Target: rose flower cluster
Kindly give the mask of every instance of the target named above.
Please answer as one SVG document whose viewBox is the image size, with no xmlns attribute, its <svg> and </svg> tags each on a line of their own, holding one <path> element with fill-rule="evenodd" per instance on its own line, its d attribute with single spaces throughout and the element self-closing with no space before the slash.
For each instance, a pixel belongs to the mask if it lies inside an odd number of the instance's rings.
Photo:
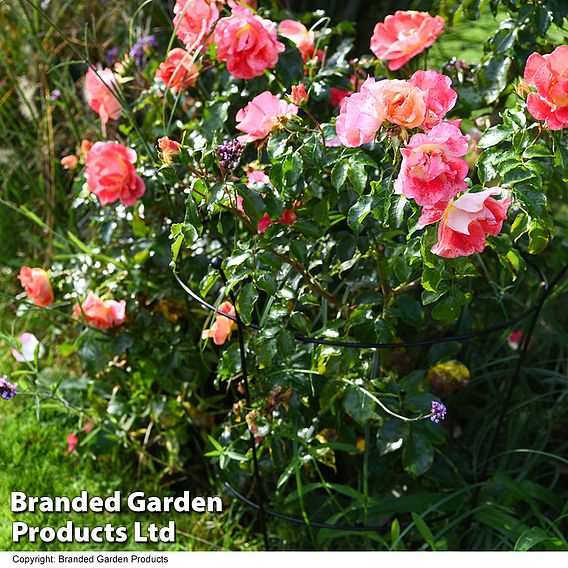
<svg viewBox="0 0 568 568">
<path fill-rule="evenodd" d="M 354 92 L 331 87 L 330 106 L 339 108 L 334 145 L 355 148 L 384 138 L 383 133 L 405 142 L 400 148 L 400 170 L 393 189 L 420 206 L 419 229 L 438 222 L 438 240 L 431 252 L 442 257 L 451 258 L 483 252 L 488 234 L 494 236 L 501 231 L 511 200 L 496 186 L 476 192 L 468 191 L 467 137 L 460 131 L 460 121 L 445 118 L 454 107 L 458 97 L 450 78 L 434 70 L 409 71 L 408 62 L 434 43 L 444 29 L 444 19 L 419 11 L 399 11 L 376 24 L 370 43 L 370 50 L 391 72 L 403 69 L 407 80 L 366 77 L 360 68 L 349 79 Z M 283 38 L 296 46 L 305 65 L 323 65 L 326 56 L 318 46 L 317 32 L 290 18 L 277 23 L 257 15 L 255 0 L 176 0 L 171 19 L 180 45 L 170 50 L 156 70 L 154 87 L 165 100 L 169 91 L 178 98 L 197 85 L 202 74 L 216 65 L 243 82 L 258 77 L 275 68 L 286 47 Z M 120 142 L 107 139 L 107 129 L 123 115 L 124 84 L 128 82 L 123 64 L 117 60 L 118 48 L 107 51 L 107 67 L 91 65 L 85 75 L 85 91 L 88 104 L 101 119 L 103 139 L 94 143 L 84 140 L 77 155 L 64 156 L 61 164 L 70 171 L 82 164 L 87 187 L 103 207 L 118 203 L 128 208 L 145 196 L 146 185 L 136 169 L 137 152 Z M 266 139 L 292 121 L 302 128 L 305 115 L 318 125 L 309 110 L 309 74 L 285 96 L 266 91 L 255 96 L 235 114 L 238 139 L 225 141 L 215 149 L 221 176 L 234 174 L 246 144 L 256 144 L 261 151 Z M 564 45 L 545 55 L 534 53 L 528 58 L 520 90 L 527 94 L 527 110 L 550 130 L 568 128 L 568 46 Z M 75 304 L 73 314 L 104 332 L 126 321 L 126 301 L 103 300 L 90 291 L 83 302 Z M 22 267 L 18 277 L 29 298 L 37 307 L 48 308 L 56 301 L 49 274 L 41 268 Z M 221 314 L 236 315 L 235 307 L 229 302 L 222 303 L 211 328 L 203 333 L 217 345 L 225 343 L 235 326 L 234 321 Z M 264 195 L 275 191 L 261 163 L 246 167 L 246 185 Z M 299 202 L 289 204 L 278 220 L 265 214 L 253 229 L 263 235 L 271 225 L 294 225 Z M 173 165 L 184 146 L 165 136 L 156 141 L 162 164 Z M 150 49 L 158 45 L 153 35 L 139 41 L 129 55 L 141 67 Z M 250 226 L 241 196 L 236 195 L 231 210 Z M 10 384 L 3 389 L 10 394 Z"/>
</svg>

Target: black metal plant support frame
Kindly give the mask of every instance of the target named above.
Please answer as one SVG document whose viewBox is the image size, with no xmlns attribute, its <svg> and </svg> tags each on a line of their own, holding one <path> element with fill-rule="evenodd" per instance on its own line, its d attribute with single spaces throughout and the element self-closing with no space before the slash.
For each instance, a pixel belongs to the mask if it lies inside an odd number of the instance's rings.
<svg viewBox="0 0 568 568">
<path fill-rule="evenodd" d="M 540 315 L 547 299 L 568 272 L 568 264 L 563 267 L 550 282 L 536 266 L 529 263 L 538 273 L 541 280 L 542 290 L 535 303 L 518 316 L 500 324 L 464 334 L 397 343 L 363 343 L 312 338 L 293 332 L 293 337 L 299 342 L 337 347 L 347 347 L 363 349 L 400 349 L 472 339 L 511 329 L 516 325 L 530 317 L 527 332 L 523 335 L 518 358 L 510 377 L 497 421 L 488 442 L 488 457 L 480 470 L 479 479 L 483 480 L 487 475 L 489 466 L 499 434 L 505 422 L 507 411 L 511 401 L 515 387 L 518 383 L 528 347 Z M 229 482 L 225 481 L 224 485 L 228 492 L 252 509 L 257 512 L 263 536 L 265 548 L 269 549 L 267 530 L 267 517 L 274 517 L 295 524 L 325 529 L 361 532 L 383 532 L 389 529 L 387 525 L 371 526 L 335 524 L 317 522 L 274 511 L 265 507 L 266 492 L 263 486 L 254 436 L 251 431 L 251 447 L 257 503 L 253 502 L 234 488 Z M 259 331 L 261 327 L 253 324 L 244 325 L 236 308 L 236 298 L 233 291 L 228 292 L 235 309 L 235 316 L 228 315 L 203 299 L 181 280 L 175 271 L 174 277 L 187 294 L 203 307 L 230 319 L 237 323 L 242 371 L 247 408 L 252 407 L 246 360 L 246 350 L 244 340 L 244 329 Z M 228 280 L 222 268 L 222 258 L 216 257 L 211 260 L 211 266 L 218 271 L 225 285 Z M 481 485 L 477 484 L 472 496 L 472 511 L 480 498 Z M 442 520 L 450 515 L 441 515 L 432 520 Z"/>
</svg>

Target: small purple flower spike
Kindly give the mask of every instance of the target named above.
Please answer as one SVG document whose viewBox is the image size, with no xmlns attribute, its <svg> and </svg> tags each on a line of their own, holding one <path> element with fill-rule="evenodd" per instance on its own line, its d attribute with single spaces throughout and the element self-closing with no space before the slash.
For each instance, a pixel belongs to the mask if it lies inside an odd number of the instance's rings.
<svg viewBox="0 0 568 568">
<path fill-rule="evenodd" d="M 108 65 L 112 67 L 116 62 L 118 59 L 120 52 L 119 48 L 117 46 L 106 51 L 105 55 Z"/>
<path fill-rule="evenodd" d="M 14 397 L 17 393 L 17 384 L 14 384 L 7 381 L 6 376 L 2 376 L 4 377 L 0 377 L 0 397 L 5 400 L 9 400 Z"/>
<path fill-rule="evenodd" d="M 51 91 L 50 96 L 50 100 L 54 101 L 60 98 L 61 94 L 60 90 L 59 89 L 55 89 Z"/>
<path fill-rule="evenodd" d="M 244 147 L 241 143 L 236 140 L 231 141 L 225 141 L 217 147 L 215 151 L 221 166 L 227 170 L 233 170 L 237 165 L 243 151 Z"/>
<path fill-rule="evenodd" d="M 432 400 L 432 411 L 430 417 L 431 421 L 438 423 L 445 419 L 446 414 L 447 410 L 444 404 Z"/>
<path fill-rule="evenodd" d="M 144 63 L 145 55 L 151 47 L 156 47 L 157 43 L 154 35 L 148 35 L 143 37 L 136 43 L 135 43 L 130 51 L 129 55 L 134 58 L 135 62 L 138 67 L 142 67 Z"/>
</svg>

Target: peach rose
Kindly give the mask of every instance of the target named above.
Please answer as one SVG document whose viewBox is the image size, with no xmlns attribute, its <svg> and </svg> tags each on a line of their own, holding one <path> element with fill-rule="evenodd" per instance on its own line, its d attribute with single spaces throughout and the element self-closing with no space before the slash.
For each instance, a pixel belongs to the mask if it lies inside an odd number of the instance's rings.
<svg viewBox="0 0 568 568">
<path fill-rule="evenodd" d="M 285 121 L 291 116 L 297 114 L 299 108 L 295 105 L 286 103 L 268 91 L 266 91 L 258 95 L 243 108 L 238 111 L 236 117 L 237 122 L 236 127 L 241 131 L 247 133 L 238 137 L 237 140 L 242 143 L 247 143 L 252 141 L 266 138 L 276 127 Z"/>
<path fill-rule="evenodd" d="M 60 163 L 65 169 L 74 170 L 78 164 L 79 160 L 77 156 L 73 154 L 67 156 L 65 156 L 61 159 Z"/>
<path fill-rule="evenodd" d="M 92 147 L 94 144 L 90 141 L 84 138 L 81 142 L 81 151 L 80 149 L 81 154 L 86 155 Z"/>
<path fill-rule="evenodd" d="M 313 56 L 315 47 L 315 35 L 313 31 L 308 31 L 306 27 L 300 22 L 293 20 L 283 20 L 278 26 L 278 33 L 282 36 L 292 41 L 297 47 L 304 61 Z"/>
<path fill-rule="evenodd" d="M 383 110 L 385 119 L 392 123 L 409 129 L 422 126 L 426 115 L 426 105 L 424 92 L 407 81 L 397 80 L 384 80 L 376 83 L 372 88 L 378 98 L 378 105 Z"/>
<path fill-rule="evenodd" d="M 424 97 L 426 108 L 425 118 L 421 127 L 425 130 L 430 130 L 444 118 L 447 112 L 453 108 L 457 100 L 457 92 L 451 88 L 452 81 L 449 77 L 432 70 L 415 72 L 409 81 L 409 83 L 417 87 L 425 93 Z"/>
<path fill-rule="evenodd" d="M 303 83 L 292 86 L 291 91 L 291 96 L 290 98 L 293 104 L 299 107 L 303 106 L 308 100 L 308 95 L 306 91 L 305 87 Z"/>
<path fill-rule="evenodd" d="M 93 109 L 100 117 L 104 125 L 109 119 L 116 120 L 120 117 L 121 109 L 121 105 L 115 94 L 118 83 L 118 79 L 114 72 L 108 68 L 95 70 L 93 67 L 89 67 L 86 76 L 86 87 L 87 99 L 90 105 Z"/>
<path fill-rule="evenodd" d="M 88 187 L 97 196 L 102 206 L 120 200 L 123 205 L 132 205 L 145 193 L 145 185 L 142 179 L 137 175 L 133 164 L 136 162 L 137 156 L 135 151 L 117 142 L 96 142 L 86 156 L 86 175 Z"/>
<path fill-rule="evenodd" d="M 215 345 L 223 345 L 237 325 L 234 321 L 216 312 L 215 317 L 215 321 L 210 329 L 203 331 L 202 339 L 212 338 Z M 236 318 L 236 311 L 233 305 L 229 301 L 225 301 L 219 306 L 218 311 Z"/>
<path fill-rule="evenodd" d="M 432 209 L 429 215 L 428 224 L 441 219 L 438 231 L 438 241 L 431 250 L 436 255 L 447 258 L 456 258 L 482 252 L 486 244 L 486 235 L 498 235 L 507 216 L 507 211 L 511 202 L 510 198 L 497 200 L 490 196 L 501 194 L 501 188 L 496 187 L 476 193 L 467 193 L 450 203 L 445 210 L 438 210 L 434 215 Z"/>
<path fill-rule="evenodd" d="M 177 142 L 166 137 L 158 138 L 158 146 L 162 154 L 163 159 L 165 163 L 169 164 L 173 163 L 173 156 L 179 154 L 181 150 L 180 144 Z"/>
<path fill-rule="evenodd" d="M 285 50 L 285 46 L 277 40 L 275 23 L 256 15 L 249 9 L 237 4 L 232 10 L 232 16 L 220 19 L 215 29 L 215 39 L 218 59 L 226 63 L 228 71 L 236 78 L 249 79 L 262 75 L 266 69 L 273 68 L 277 63 L 279 54 Z"/>
<path fill-rule="evenodd" d="M 120 326 L 125 320 L 126 304 L 124 300 L 117 302 L 113 300 L 103 301 L 92 292 L 90 290 L 86 299 L 81 306 L 75 303 L 74 310 L 74 315 L 79 318 L 84 314 L 90 326 L 105 331 L 112 327 Z"/>
<path fill-rule="evenodd" d="M 467 162 L 462 157 L 468 152 L 468 143 L 467 139 L 456 126 L 443 122 L 434 127 L 428 134 L 416 133 L 401 151 L 403 158 L 400 172 L 394 186 L 396 191 L 403 194 L 408 198 L 413 198 L 419 206 L 444 208 L 455 195 L 467 189 L 466 177 L 469 169 Z"/>
<path fill-rule="evenodd" d="M 161 80 L 168 89 L 175 93 L 181 90 L 184 90 L 195 84 L 199 75 L 198 69 L 194 63 L 191 54 L 180 48 L 175 48 L 168 53 L 167 61 L 161 63 L 156 73 L 156 78 Z"/>
<path fill-rule="evenodd" d="M 558 130 L 568 127 L 568 45 L 560 45 L 550 54 L 542 55 L 535 53 L 531 54 L 527 61 L 524 74 L 524 79 L 528 85 L 536 88 L 536 92 L 529 93 L 527 100 L 527 107 L 531 115 L 538 120 L 544 120 L 547 127 L 552 130 Z"/>
<path fill-rule="evenodd" d="M 208 36 L 212 31 L 215 24 L 219 18 L 219 11 L 214 0 L 176 0 L 174 11 L 175 16 L 173 22 L 177 36 L 185 46 L 187 50 L 192 51 L 208 40 Z"/>
<path fill-rule="evenodd" d="M 40 268 L 30 268 L 25 266 L 20 269 L 18 277 L 22 286 L 36 306 L 45 307 L 51 305 L 54 301 L 54 295 L 48 273 Z"/>
<path fill-rule="evenodd" d="M 427 12 L 409 11 L 396 11 L 394 15 L 390 15 L 385 18 L 384 22 L 376 24 L 370 46 L 372 51 L 378 59 L 389 61 L 388 68 L 393 71 L 398 69 L 412 58 L 434 43 L 444 28 L 445 22 L 440 16 L 431 17 Z"/>
</svg>

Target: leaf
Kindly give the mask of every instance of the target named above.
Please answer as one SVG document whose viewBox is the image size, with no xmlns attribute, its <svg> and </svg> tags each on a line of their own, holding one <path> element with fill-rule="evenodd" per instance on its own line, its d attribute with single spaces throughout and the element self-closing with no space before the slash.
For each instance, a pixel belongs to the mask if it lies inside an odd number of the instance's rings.
<svg viewBox="0 0 568 568">
<path fill-rule="evenodd" d="M 477 83 L 481 94 L 487 104 L 493 104 L 500 96 L 509 83 L 508 79 L 508 75 L 512 62 L 512 58 L 501 55 L 492 58 L 479 66 L 477 73 Z"/>
<path fill-rule="evenodd" d="M 437 320 L 448 322 L 452 321 L 458 318 L 461 312 L 461 307 L 460 296 L 456 293 L 456 289 L 452 289 L 449 294 L 442 298 L 432 309 L 432 317 Z"/>
<path fill-rule="evenodd" d="M 239 194 L 242 198 L 243 207 L 246 214 L 254 223 L 258 223 L 263 217 L 265 210 L 265 205 L 261 194 L 255 190 L 250 189 L 243 184 L 238 184 L 237 189 Z"/>
<path fill-rule="evenodd" d="M 502 23 L 500 27 L 491 39 L 489 43 L 493 50 L 497 54 L 502 54 L 511 48 L 514 44 L 516 42 L 519 29 L 513 20 L 509 19 Z"/>
<path fill-rule="evenodd" d="M 357 161 L 351 161 L 348 166 L 348 177 L 356 192 L 360 195 L 364 192 L 366 186 L 367 180 L 367 174 L 365 168 L 363 164 Z"/>
<path fill-rule="evenodd" d="M 216 100 L 206 107 L 203 113 L 203 127 L 202 132 L 209 142 L 213 140 L 217 132 L 218 131 L 222 131 L 227 121 L 228 115 L 228 110 L 230 103 L 229 101 L 224 101 Z"/>
<path fill-rule="evenodd" d="M 480 139 L 478 143 L 478 148 L 488 148 L 494 146 L 498 144 L 502 141 L 510 138 L 512 134 L 512 130 L 504 127 L 501 125 L 499 125 L 494 127 L 490 128 L 484 132 Z"/>
<path fill-rule="evenodd" d="M 532 179 L 536 179 L 532 171 L 523 165 L 519 165 L 511 169 L 506 172 L 503 177 L 503 185 L 508 186 L 514 185 L 522 181 L 526 181 Z"/>
<path fill-rule="evenodd" d="M 414 512 L 411 512 L 412 518 L 421 535 L 433 551 L 437 549 L 435 540 L 433 535 L 431 531 L 425 522 L 420 515 Z"/>
<path fill-rule="evenodd" d="M 256 280 L 257 287 L 262 290 L 266 292 L 270 296 L 275 295 L 277 290 L 277 283 L 275 277 L 269 272 L 265 272 L 260 275 Z"/>
<path fill-rule="evenodd" d="M 253 283 L 247 283 L 242 289 L 238 298 L 238 305 L 239 315 L 245 325 L 250 325 L 253 308 L 258 296 L 256 289 Z"/>
<path fill-rule="evenodd" d="M 172 261 L 174 265 L 177 261 L 178 255 L 184 240 L 184 237 L 181 231 L 182 223 L 172 224 L 170 234 L 174 239 L 171 245 Z"/>
<path fill-rule="evenodd" d="M 542 221 L 536 220 L 531 220 L 528 230 L 529 242 L 528 252 L 531 254 L 538 254 L 545 249 L 551 236 L 551 231 Z"/>
<path fill-rule="evenodd" d="M 428 439 L 422 435 L 417 433 L 413 433 L 404 447 L 403 454 L 403 466 L 406 472 L 413 477 L 417 477 L 425 473 L 433 463 L 434 453 L 432 445 Z"/>
<path fill-rule="evenodd" d="M 514 194 L 515 196 L 525 208 L 530 217 L 535 218 L 541 218 L 547 216 L 547 202 L 546 195 L 532 184 L 526 183 L 526 181 L 523 183 L 519 183 L 514 186 Z"/>
<path fill-rule="evenodd" d="M 542 529 L 538 527 L 533 527 L 529 529 L 524 531 L 518 538 L 514 548 L 515 551 L 527 551 L 531 549 L 537 545 L 548 540 L 551 540 L 551 536 Z"/>
<path fill-rule="evenodd" d="M 354 231 L 358 231 L 361 224 L 371 211 L 374 200 L 374 196 L 366 194 L 361 196 L 358 200 L 349 210 L 347 220 L 349 227 Z"/>
<path fill-rule="evenodd" d="M 288 39 L 284 38 L 280 38 L 287 46 L 285 51 L 279 55 L 278 61 L 275 69 L 276 73 L 288 89 L 293 85 L 301 81 L 304 75 L 304 63 L 301 54 L 295 45 Z"/>
<path fill-rule="evenodd" d="M 378 416 L 374 409 L 374 403 L 371 399 L 358 389 L 349 389 L 345 396 L 344 405 L 346 412 L 357 422 L 362 425 L 366 423 L 370 420 L 378 418 Z"/>
<path fill-rule="evenodd" d="M 339 160 L 335 165 L 332 170 L 331 175 L 331 181 L 334 188 L 338 190 L 342 188 L 347 178 L 349 163 L 344 160 Z"/>
<path fill-rule="evenodd" d="M 184 219 L 184 223 L 192 225 L 200 235 L 202 231 L 202 225 L 198 210 L 196 204 L 192 195 L 191 194 L 187 196 L 185 203 L 186 212 Z"/>
</svg>

